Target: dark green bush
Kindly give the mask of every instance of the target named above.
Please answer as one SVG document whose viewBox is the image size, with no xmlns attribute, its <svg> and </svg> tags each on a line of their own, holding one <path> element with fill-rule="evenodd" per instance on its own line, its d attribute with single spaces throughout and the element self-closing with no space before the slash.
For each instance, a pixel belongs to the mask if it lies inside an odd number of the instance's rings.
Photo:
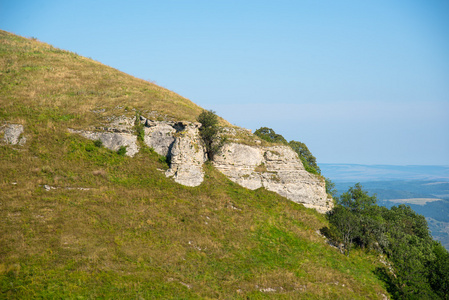
<svg viewBox="0 0 449 300">
<path fill-rule="evenodd" d="M 122 146 L 118 149 L 117 153 L 118 155 L 123 156 L 125 155 L 127 151 L 126 146 Z"/>
<path fill-rule="evenodd" d="M 219 152 L 224 143 L 224 138 L 219 137 L 219 133 L 220 129 L 218 125 L 218 117 L 213 110 L 206 111 L 208 110 L 203 110 L 203 112 L 198 116 L 197 121 L 202 125 L 199 130 L 202 140 L 204 144 L 207 156 L 209 160 L 213 160 L 214 156 Z"/>
<path fill-rule="evenodd" d="M 103 142 L 99 139 L 94 141 L 94 145 L 99 148 L 101 148 L 103 146 Z"/>
</svg>

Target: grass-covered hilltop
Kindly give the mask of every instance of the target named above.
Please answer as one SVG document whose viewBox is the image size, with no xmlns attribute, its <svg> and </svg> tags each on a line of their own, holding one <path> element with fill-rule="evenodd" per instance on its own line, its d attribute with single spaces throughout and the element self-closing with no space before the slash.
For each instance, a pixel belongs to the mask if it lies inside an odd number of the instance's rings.
<svg viewBox="0 0 449 300">
<path fill-rule="evenodd" d="M 391 267 L 384 254 L 355 246 L 348 257 L 330 245 L 319 230 L 330 226 L 326 216 L 262 188 L 252 191 L 232 182 L 209 163 L 204 164 L 204 181 L 197 187 L 183 186 L 166 177 L 163 171 L 168 168 L 166 159 L 138 139 L 140 150 L 134 157 L 129 157 L 71 132 L 67 129 L 80 130 L 100 126 L 113 117 L 141 115 L 154 120 L 183 121 L 195 122 L 203 109 L 187 99 L 154 84 L 131 76 L 97 62 L 34 40 L 0 31 L 0 128 L 12 124 L 22 125 L 21 142 L 13 145 L 4 142 L 0 144 L 0 299 L 149 299 L 153 298 L 170 299 L 383 299 L 391 297 L 385 275 Z M 220 119 L 220 125 L 230 126 L 225 120 Z"/>
</svg>

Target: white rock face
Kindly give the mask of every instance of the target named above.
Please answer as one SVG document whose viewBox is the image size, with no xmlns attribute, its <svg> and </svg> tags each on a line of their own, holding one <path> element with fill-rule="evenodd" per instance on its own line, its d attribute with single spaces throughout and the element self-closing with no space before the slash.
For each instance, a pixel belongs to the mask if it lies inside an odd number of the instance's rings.
<svg viewBox="0 0 449 300">
<path fill-rule="evenodd" d="M 249 189 L 256 189 L 262 187 L 279 194 L 295 202 L 300 203 L 309 208 L 313 208 L 322 213 L 326 212 L 332 208 L 332 201 L 327 197 L 324 180 L 306 171 L 297 155 L 290 147 L 286 146 L 260 147 L 231 143 L 224 146 L 222 150 L 222 154 L 215 157 L 214 162 L 215 167 L 228 177 L 231 180 Z"/>
<path fill-rule="evenodd" d="M 0 137 L 2 136 L 1 134 L 3 134 L 2 141 L 3 142 L 7 144 L 15 145 L 19 145 L 21 146 L 25 144 L 27 139 L 23 136 L 21 137 L 24 131 L 24 129 L 23 125 L 17 124 L 8 124 L 1 127 L 0 128 Z"/>
<path fill-rule="evenodd" d="M 279 194 L 293 201 L 315 209 L 319 212 L 324 213 L 332 209 L 332 200 L 328 199 L 325 189 L 325 183 L 323 179 L 307 172 L 304 168 L 297 154 L 288 146 L 274 146 L 270 147 L 252 146 L 232 142 L 224 145 L 220 154 L 215 156 L 213 163 L 215 167 L 230 179 L 244 187 L 254 190 L 262 187 Z M 199 135 L 200 123 L 161 121 L 152 121 L 141 117 L 139 121 L 145 125 L 144 143 L 155 150 L 159 154 L 167 157 L 170 162 L 170 167 L 165 174 L 176 182 L 186 186 L 198 186 L 204 181 L 203 165 L 207 157 Z M 136 136 L 133 132 L 135 118 L 122 118 L 115 118 L 109 127 L 103 127 L 104 132 L 81 131 L 70 130 L 92 140 L 101 140 L 104 146 L 116 152 L 122 145 L 127 147 L 127 155 L 134 156 L 139 150 Z"/>
<path fill-rule="evenodd" d="M 78 130 L 73 130 L 69 129 L 70 132 L 79 134 L 88 139 L 93 140 L 99 140 L 102 142 L 103 146 L 113 151 L 118 151 L 122 146 L 126 146 L 126 155 L 132 157 L 136 154 L 139 150 L 137 143 L 137 136 L 129 133 L 102 132 L 97 132 Z"/>
<path fill-rule="evenodd" d="M 170 160 L 170 168 L 166 173 L 166 177 L 173 177 L 176 182 L 188 186 L 198 186 L 203 182 L 204 178 L 203 163 L 205 162 L 206 158 L 205 152 L 200 140 L 198 128 L 200 125 L 196 123 L 176 123 L 175 126 L 178 130 L 174 135 L 174 141 L 172 145 L 168 147 L 168 157 Z M 161 148 L 165 151 L 165 145 Z"/>
<path fill-rule="evenodd" d="M 145 132 L 144 141 L 146 145 L 152 148 L 159 154 L 164 156 L 169 157 L 171 149 L 175 141 L 175 137 L 174 136 L 177 131 L 175 128 L 173 122 L 172 124 L 165 122 L 154 122 L 146 121 L 146 125 Z"/>
<path fill-rule="evenodd" d="M 139 121 L 144 125 L 144 143 L 155 150 L 159 154 L 167 157 L 170 162 L 170 169 L 166 171 L 166 176 L 171 177 L 178 183 L 187 186 L 199 186 L 204 180 L 203 164 L 206 158 L 205 152 L 200 139 L 198 130 L 200 123 L 160 121 L 162 122 L 148 120 L 142 116 Z M 133 157 L 139 150 L 137 143 L 137 136 L 134 134 L 133 129 L 136 118 L 127 118 L 122 116 L 112 118 L 108 126 L 96 129 L 103 131 L 90 131 L 69 129 L 70 132 L 79 134 L 91 140 L 101 140 L 104 146 L 113 151 L 117 151 L 121 146 L 125 146 L 127 149 L 126 155 Z"/>
</svg>

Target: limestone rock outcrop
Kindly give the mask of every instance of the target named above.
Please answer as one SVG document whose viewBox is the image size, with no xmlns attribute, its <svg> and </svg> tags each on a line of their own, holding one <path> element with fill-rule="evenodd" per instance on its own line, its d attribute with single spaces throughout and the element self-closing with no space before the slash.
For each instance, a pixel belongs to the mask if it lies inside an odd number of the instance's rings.
<svg viewBox="0 0 449 300">
<path fill-rule="evenodd" d="M 200 139 L 198 129 L 201 124 L 195 123 L 186 123 L 182 124 L 178 123 L 177 125 L 180 129 L 175 136 L 175 140 L 170 149 L 168 157 L 170 164 L 170 169 L 166 172 L 166 176 L 173 177 L 176 182 L 188 186 L 198 186 L 203 182 L 204 178 L 203 164 L 206 160 L 206 155 Z"/>
<path fill-rule="evenodd" d="M 327 197 L 324 179 L 307 172 L 297 154 L 289 146 L 279 146 L 263 147 L 259 141 L 248 131 L 241 132 L 232 128 L 223 131 L 232 138 L 223 147 L 220 154 L 215 156 L 213 163 L 217 169 L 233 181 L 244 187 L 254 190 L 262 187 L 279 194 L 293 201 L 323 213 L 332 208 L 332 200 Z M 159 154 L 168 158 L 170 168 L 164 173 L 168 177 L 172 177 L 174 181 L 183 185 L 192 187 L 200 185 L 204 179 L 203 163 L 206 161 L 207 157 L 199 135 L 200 123 L 165 121 L 155 121 L 140 117 L 139 121 L 144 127 L 144 143 L 155 150 Z M 133 129 L 136 123 L 136 118 L 117 117 L 111 120 L 107 127 L 96 128 L 101 132 L 93 131 L 70 130 L 92 140 L 101 140 L 104 146 L 116 152 L 122 145 L 127 147 L 126 155 L 133 156 L 140 150 L 137 143 L 137 137 Z M 254 146 L 250 146 L 239 143 L 231 137 L 244 134 L 252 137 Z"/>
<path fill-rule="evenodd" d="M 146 145 L 152 148 L 159 154 L 170 158 L 170 153 L 173 145 L 175 141 L 175 135 L 177 131 L 173 123 L 163 122 L 157 122 L 146 120 L 145 123 L 145 132 L 144 141 Z"/>
<path fill-rule="evenodd" d="M 70 132 L 79 134 L 88 139 L 93 140 L 99 140 L 102 142 L 103 146 L 113 151 L 118 151 L 122 146 L 126 147 L 126 151 L 125 155 L 132 157 L 138 153 L 139 149 L 137 143 L 137 136 L 130 133 L 118 132 L 99 132 L 69 129 Z"/>
<path fill-rule="evenodd" d="M 200 123 L 180 122 L 169 122 L 171 121 L 158 122 L 147 120 L 141 120 L 145 122 L 145 135 L 144 140 L 145 144 L 154 149 L 159 154 L 167 157 L 170 163 L 170 168 L 166 172 L 166 177 L 172 177 L 177 182 L 186 186 L 199 186 L 204 180 L 203 164 L 206 159 L 205 152 L 200 140 L 198 128 L 200 127 Z"/>
<path fill-rule="evenodd" d="M 205 152 L 200 140 L 198 128 L 200 127 L 200 123 L 164 121 L 153 121 L 140 116 L 139 121 L 144 127 L 144 143 L 155 150 L 159 154 L 167 157 L 170 167 L 166 172 L 166 177 L 172 177 L 175 182 L 188 186 L 199 186 L 204 180 L 203 164 L 206 159 Z M 137 118 L 129 118 L 121 116 L 110 119 L 107 126 L 96 128 L 97 131 L 90 131 L 69 129 L 70 132 L 79 134 L 91 140 L 101 140 L 103 145 L 107 148 L 113 151 L 117 151 L 120 147 L 125 146 L 127 150 L 125 154 L 132 157 L 139 152 L 139 148 L 137 142 L 137 137 L 133 129 Z"/>
<path fill-rule="evenodd" d="M 18 145 L 23 146 L 26 142 L 26 137 L 22 136 L 24 129 L 23 125 L 17 124 L 5 124 L 7 125 L 0 126 L 0 141 L 4 143 L 14 145 Z"/>
<path fill-rule="evenodd" d="M 274 146 L 270 147 L 250 146 L 234 143 L 230 143 L 223 147 L 221 155 L 217 155 L 214 160 L 214 166 L 231 180 L 245 187 L 253 190 L 262 187 L 279 194 L 295 202 L 300 203 L 309 208 L 313 208 L 322 213 L 326 212 L 332 208 L 332 201 L 328 197 L 326 193 L 324 180 L 306 171 L 296 153 L 289 146 Z"/>
</svg>

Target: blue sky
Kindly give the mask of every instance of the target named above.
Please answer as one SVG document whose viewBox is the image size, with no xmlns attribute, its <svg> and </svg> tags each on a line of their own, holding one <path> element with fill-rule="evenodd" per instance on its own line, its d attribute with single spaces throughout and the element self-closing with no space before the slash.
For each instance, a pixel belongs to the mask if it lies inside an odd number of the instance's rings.
<svg viewBox="0 0 449 300">
<path fill-rule="evenodd" d="M 305 142 L 320 163 L 397 164 L 428 164 L 449 165 L 449 2 L 444 0 L 392 0 L 362 1 L 358 0 L 250 1 L 174 1 L 42 1 L 0 0 L 0 29 L 27 37 L 35 37 L 42 41 L 96 60 L 137 77 L 155 82 L 186 97 L 206 109 L 212 109 L 233 124 L 254 130 L 263 126 L 270 127 L 288 139 Z"/>
</svg>

